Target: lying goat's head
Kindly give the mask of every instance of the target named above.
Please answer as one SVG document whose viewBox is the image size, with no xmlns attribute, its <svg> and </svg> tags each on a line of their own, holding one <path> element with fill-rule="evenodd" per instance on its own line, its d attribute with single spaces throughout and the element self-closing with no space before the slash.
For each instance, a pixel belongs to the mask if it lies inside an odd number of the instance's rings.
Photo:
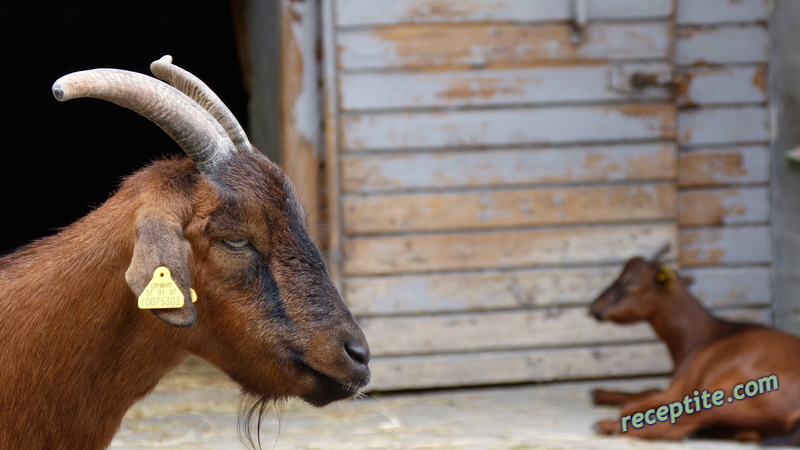
<svg viewBox="0 0 800 450">
<path fill-rule="evenodd" d="M 670 289 L 681 282 L 669 266 L 660 260 L 669 250 L 669 245 L 665 245 L 650 261 L 638 256 L 628 260 L 618 278 L 593 301 L 590 307 L 590 314 L 599 320 L 607 320 L 618 323 L 631 323 L 649 319 L 657 309 L 660 302 L 669 301 Z"/>
<path fill-rule="evenodd" d="M 296 396 L 318 406 L 351 396 L 369 382 L 369 350 L 365 337 L 330 279 L 322 256 L 308 236 L 302 209 L 286 175 L 272 162 L 252 148 L 237 121 L 219 99 L 197 78 L 172 64 L 168 56 L 152 64 L 153 73 L 173 86 L 142 74 L 110 69 L 98 69 L 70 74 L 58 80 L 52 88 L 59 101 L 82 97 L 101 98 L 133 110 L 155 122 L 182 147 L 188 157 L 158 162 L 128 179 L 118 195 L 129 195 L 135 207 L 135 236 L 131 236 L 132 254 L 125 278 L 135 296 L 142 294 L 159 267 L 166 267 L 185 300 L 182 307 L 152 310 L 157 317 L 175 328 L 175 333 L 188 350 L 218 365 L 249 393 L 267 400 Z M 197 292 L 198 301 L 192 304 L 190 288 Z"/>
</svg>

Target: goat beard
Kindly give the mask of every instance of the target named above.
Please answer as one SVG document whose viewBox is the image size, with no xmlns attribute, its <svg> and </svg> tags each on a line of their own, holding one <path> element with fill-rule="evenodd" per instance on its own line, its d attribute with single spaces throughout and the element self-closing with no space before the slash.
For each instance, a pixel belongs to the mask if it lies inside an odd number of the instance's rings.
<svg viewBox="0 0 800 450">
<path fill-rule="evenodd" d="M 280 433 L 281 407 L 285 404 L 285 399 L 280 398 L 278 399 L 265 397 L 244 393 L 241 401 L 237 418 L 237 426 L 239 433 L 239 439 L 242 444 L 253 449 L 262 449 L 261 436 L 261 428 L 265 418 L 274 410 L 278 423 L 278 428 L 275 441 L 279 438 Z"/>
</svg>

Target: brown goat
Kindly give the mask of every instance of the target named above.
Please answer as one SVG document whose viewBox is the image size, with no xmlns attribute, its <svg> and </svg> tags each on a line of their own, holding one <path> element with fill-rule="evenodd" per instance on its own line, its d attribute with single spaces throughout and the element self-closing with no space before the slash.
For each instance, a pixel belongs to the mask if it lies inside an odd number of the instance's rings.
<svg viewBox="0 0 800 450">
<path fill-rule="evenodd" d="M 675 275 L 670 267 L 656 258 L 650 261 L 637 257 L 628 261 L 619 277 L 591 304 L 590 313 L 599 320 L 624 324 L 647 320 L 667 346 L 673 362 L 672 380 L 668 389 L 629 393 L 599 390 L 593 392 L 595 404 L 617 405 L 622 407 L 620 420 L 598 422 L 596 428 L 600 434 L 620 434 L 647 439 L 679 440 L 697 431 L 708 437 L 800 445 L 800 339 L 786 333 L 762 326 L 726 321 L 713 317 L 688 291 L 686 281 Z"/>
<path fill-rule="evenodd" d="M 101 98 L 131 109 L 155 122 L 183 148 L 187 156 L 158 161 L 130 176 L 107 202 L 58 234 L 41 239 L 0 260 L 0 449 L 96 449 L 108 446 L 126 411 L 190 354 L 200 356 L 224 371 L 260 403 L 295 396 L 317 406 L 352 396 L 369 381 L 369 349 L 363 333 L 334 286 L 321 255 L 308 236 L 303 211 L 284 172 L 252 147 L 231 113 L 202 82 L 164 57 L 151 66 L 154 73 L 175 87 L 149 76 L 109 68 L 72 73 L 56 81 L 52 91 L 60 101 L 81 97 Z M 163 281 L 166 267 L 182 297 L 183 306 L 142 311 L 136 301 L 152 280 Z M 196 291 L 196 304 L 189 300 Z"/>
</svg>

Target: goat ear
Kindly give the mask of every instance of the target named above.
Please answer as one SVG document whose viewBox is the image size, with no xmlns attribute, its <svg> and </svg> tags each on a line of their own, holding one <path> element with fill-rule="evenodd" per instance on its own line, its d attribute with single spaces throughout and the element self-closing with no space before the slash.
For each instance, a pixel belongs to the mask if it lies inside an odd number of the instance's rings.
<svg viewBox="0 0 800 450">
<path fill-rule="evenodd" d="M 188 241 L 184 238 L 181 226 L 175 221 L 157 214 L 140 216 L 136 221 L 136 240 L 130 265 L 125 275 L 126 281 L 136 296 L 139 297 L 153 278 L 155 270 L 160 267 L 168 268 L 174 282 L 183 295 L 185 304 L 179 308 L 152 309 L 151 311 L 164 322 L 177 327 L 191 327 L 196 321 L 196 310 L 191 300 L 190 275 L 188 262 L 190 247 Z"/>
</svg>

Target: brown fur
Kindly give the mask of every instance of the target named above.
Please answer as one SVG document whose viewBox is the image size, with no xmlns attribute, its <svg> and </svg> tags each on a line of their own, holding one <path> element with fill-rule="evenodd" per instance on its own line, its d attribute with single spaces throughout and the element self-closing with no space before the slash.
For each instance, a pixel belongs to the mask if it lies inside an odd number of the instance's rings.
<svg viewBox="0 0 800 450">
<path fill-rule="evenodd" d="M 369 352 L 364 336 L 330 280 L 322 257 L 306 233 L 302 211 L 284 174 L 264 156 L 240 154 L 216 173 L 214 179 L 199 173 L 186 157 L 157 162 L 128 178 L 114 196 L 87 216 L 53 236 L 44 238 L 0 260 L 0 449 L 93 449 L 108 446 L 128 407 L 154 389 L 158 380 L 191 354 L 202 357 L 225 371 L 251 395 L 272 400 L 296 395 L 317 406 L 350 396 L 369 381 Z M 176 317 L 137 309 L 137 264 L 152 257 L 133 258 L 138 246 L 158 247 L 162 244 L 171 248 L 166 260 L 184 255 L 191 279 L 175 281 L 187 292 L 189 285 L 197 291 L 196 320 L 180 312 Z M 176 231 L 178 237 L 144 243 L 141 235 L 152 229 L 152 222 Z M 226 240 L 247 238 L 251 244 L 239 250 L 226 245 Z M 195 322 L 190 326 L 170 326 L 171 320 Z"/>
<path fill-rule="evenodd" d="M 670 387 L 665 391 L 651 390 L 636 394 L 601 390 L 593 392 L 595 403 L 622 406 L 622 417 L 683 400 L 687 394 L 692 399 L 694 391 L 711 393 L 719 389 L 724 390 L 726 399 L 723 405 L 680 416 L 674 425 L 667 421 L 636 428 L 629 426 L 625 435 L 648 439 L 678 440 L 703 429 L 712 437 L 757 441 L 770 437 L 783 444 L 800 444 L 800 433 L 791 435 L 800 415 L 800 339 L 780 331 L 760 326 L 726 321 L 714 317 L 690 294 L 682 278 L 671 280 L 665 277 L 663 264 L 634 257 L 628 262 L 617 280 L 591 304 L 591 313 L 599 320 L 608 320 L 618 323 L 631 323 L 646 320 L 668 347 L 674 366 Z M 728 403 L 727 398 L 736 385 L 775 374 L 779 379 L 779 390 Z M 617 434 L 621 432 L 621 422 L 617 420 L 598 422 L 597 427 L 600 434 Z"/>
</svg>

